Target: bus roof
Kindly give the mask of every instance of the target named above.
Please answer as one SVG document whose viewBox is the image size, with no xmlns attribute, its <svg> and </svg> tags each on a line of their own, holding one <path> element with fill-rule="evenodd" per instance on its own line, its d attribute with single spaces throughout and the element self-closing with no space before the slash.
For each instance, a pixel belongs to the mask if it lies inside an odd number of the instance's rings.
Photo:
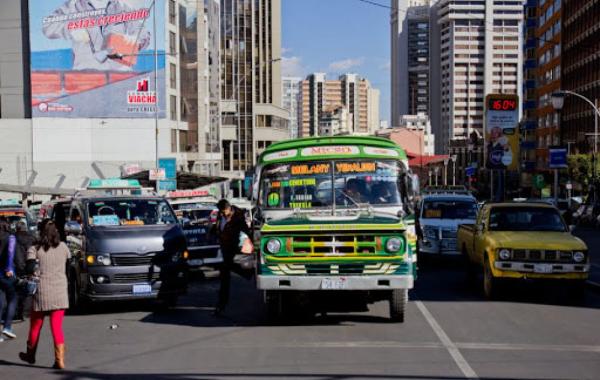
<svg viewBox="0 0 600 380">
<path fill-rule="evenodd" d="M 392 141 L 384 138 L 368 136 L 340 136 L 336 137 L 313 137 L 288 140 L 272 144 L 262 153 L 258 162 L 262 164 L 269 163 L 296 161 L 306 161 L 318 159 L 363 158 L 391 158 L 401 160 L 407 160 L 406 152 L 402 148 Z"/>
</svg>

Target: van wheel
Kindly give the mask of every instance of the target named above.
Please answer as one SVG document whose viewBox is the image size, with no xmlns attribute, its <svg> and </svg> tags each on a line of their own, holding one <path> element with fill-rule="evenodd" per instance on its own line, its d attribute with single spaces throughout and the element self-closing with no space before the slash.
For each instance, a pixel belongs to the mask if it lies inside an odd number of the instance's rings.
<svg viewBox="0 0 600 380">
<path fill-rule="evenodd" d="M 405 317 L 405 310 L 408 299 L 408 289 L 396 289 L 392 291 L 389 302 L 390 316 L 391 322 L 404 323 Z"/>
<path fill-rule="evenodd" d="M 487 299 L 497 299 L 500 293 L 500 287 L 499 280 L 493 276 L 487 256 L 484 259 L 484 273 L 483 286 L 484 294 Z"/>
<path fill-rule="evenodd" d="M 80 308 L 81 305 L 80 290 L 76 280 L 76 276 L 71 272 L 68 281 L 68 290 L 69 306 L 69 310 L 76 313 L 81 311 Z"/>
</svg>

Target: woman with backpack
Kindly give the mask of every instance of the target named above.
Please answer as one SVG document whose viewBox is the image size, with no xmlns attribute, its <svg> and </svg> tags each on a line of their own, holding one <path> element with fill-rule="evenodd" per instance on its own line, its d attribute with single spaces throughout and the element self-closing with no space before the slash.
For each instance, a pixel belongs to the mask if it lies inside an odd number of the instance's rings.
<svg viewBox="0 0 600 380">
<path fill-rule="evenodd" d="M 40 232 L 40 242 L 28 250 L 27 260 L 38 260 L 38 274 L 39 282 L 37 290 L 33 298 L 33 308 L 31 316 L 31 322 L 26 352 L 19 355 L 22 360 L 31 364 L 35 364 L 35 356 L 43 323 L 45 317 L 49 315 L 52 335 L 54 340 L 55 362 L 52 368 L 59 369 L 65 369 L 64 359 L 65 353 L 64 337 L 62 326 L 65 310 L 69 307 L 67 278 L 65 269 L 67 262 L 71 255 L 67 245 L 61 241 L 59 232 L 54 222 L 48 222 Z"/>
</svg>

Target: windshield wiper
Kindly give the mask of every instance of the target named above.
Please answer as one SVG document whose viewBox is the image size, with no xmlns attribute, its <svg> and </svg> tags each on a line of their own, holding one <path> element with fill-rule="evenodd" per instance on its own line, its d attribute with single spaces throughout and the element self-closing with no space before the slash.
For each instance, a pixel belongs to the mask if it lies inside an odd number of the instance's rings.
<svg viewBox="0 0 600 380">
<path fill-rule="evenodd" d="M 360 203 L 352 197 L 343 191 L 342 190 L 341 194 L 348 199 L 355 205 L 358 210 L 365 210 L 371 212 L 372 210 L 372 208 L 370 204 L 362 204 Z"/>
</svg>

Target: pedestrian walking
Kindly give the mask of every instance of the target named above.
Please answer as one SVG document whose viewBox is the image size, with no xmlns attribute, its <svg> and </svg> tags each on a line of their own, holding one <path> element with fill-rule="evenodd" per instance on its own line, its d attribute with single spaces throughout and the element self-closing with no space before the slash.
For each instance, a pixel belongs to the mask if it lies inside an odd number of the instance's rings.
<svg viewBox="0 0 600 380">
<path fill-rule="evenodd" d="M 232 205 L 227 200 L 223 199 L 216 204 L 219 211 L 216 226 L 216 232 L 218 237 L 223 258 L 223 262 L 220 268 L 220 287 L 218 297 L 218 301 L 214 313 L 216 315 L 220 315 L 228 304 L 230 294 L 231 272 L 233 271 L 247 278 L 247 273 L 234 264 L 234 257 L 241 252 L 240 239 L 240 235 L 250 237 L 251 233 L 246 221 L 244 211 L 237 207 Z"/>
<path fill-rule="evenodd" d="M 17 286 L 17 299 L 18 297 L 16 312 L 14 321 L 18 320 L 23 321 L 25 318 L 25 304 L 28 299 L 27 289 L 26 286 L 19 286 L 20 283 L 25 284 L 25 280 L 29 274 L 26 271 L 27 251 L 34 245 L 35 241 L 34 236 L 30 233 L 27 226 L 24 222 L 21 221 L 16 224 L 16 242 L 15 263 L 17 279 L 18 279 Z"/>
<path fill-rule="evenodd" d="M 27 344 L 27 351 L 19 355 L 21 360 L 34 365 L 41 330 L 45 316 L 49 316 L 52 334 L 54 342 L 55 362 L 52 368 L 59 369 L 64 369 L 65 346 L 62 326 L 65 310 L 69 307 L 68 294 L 68 286 L 66 272 L 66 264 L 71 255 L 69 250 L 65 243 L 60 241 L 60 235 L 55 224 L 50 221 L 44 226 L 40 236 L 40 241 L 28 250 L 27 260 L 38 260 L 38 274 L 39 282 L 37 291 L 34 295 L 30 329 Z"/>
<path fill-rule="evenodd" d="M 15 266 L 16 238 L 15 234 L 10 232 L 10 226 L 5 219 L 0 222 L 0 229 L 2 233 L 0 244 L 0 316 L 4 310 L 4 300 L 6 300 L 6 312 L 4 315 L 4 320 L 1 335 L 11 339 L 15 339 L 16 335 L 12 330 L 12 322 L 15 314 L 17 303 L 17 279 Z"/>
</svg>

